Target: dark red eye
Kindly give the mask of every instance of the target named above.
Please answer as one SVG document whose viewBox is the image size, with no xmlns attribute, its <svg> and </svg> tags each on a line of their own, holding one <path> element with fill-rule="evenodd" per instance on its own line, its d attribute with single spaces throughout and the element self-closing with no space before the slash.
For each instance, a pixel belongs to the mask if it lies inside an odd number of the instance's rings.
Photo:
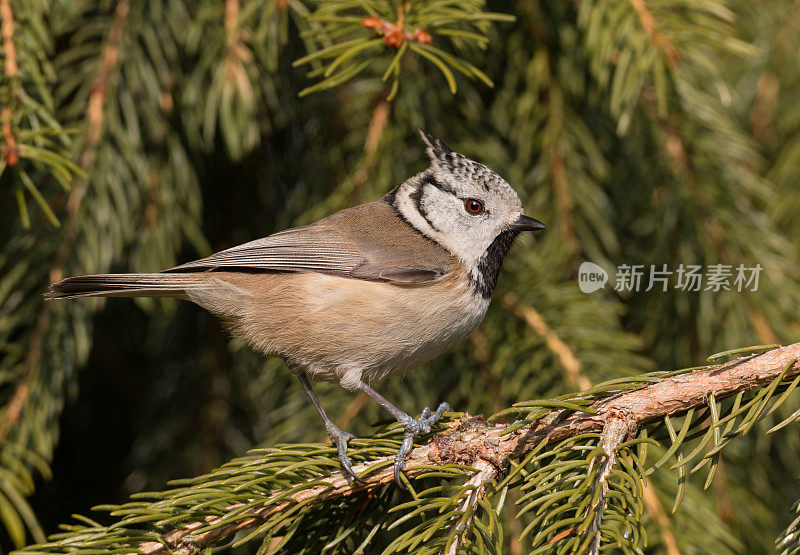
<svg viewBox="0 0 800 555">
<path fill-rule="evenodd" d="M 464 205 L 467 212 L 471 214 L 476 215 L 481 214 L 484 210 L 484 204 L 480 200 L 474 199 L 466 199 Z"/>
</svg>

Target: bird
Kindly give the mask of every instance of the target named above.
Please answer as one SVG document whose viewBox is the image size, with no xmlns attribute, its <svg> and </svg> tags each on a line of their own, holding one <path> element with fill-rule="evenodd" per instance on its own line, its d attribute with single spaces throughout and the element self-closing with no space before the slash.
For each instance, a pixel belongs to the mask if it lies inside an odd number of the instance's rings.
<svg viewBox="0 0 800 555">
<path fill-rule="evenodd" d="M 324 423 L 328 435 L 336 447 L 343 474 L 349 480 L 363 481 L 354 471 L 346 450 L 354 435 L 337 427 L 326 413 L 310 382 L 319 380 L 337 382 L 348 391 L 362 390 L 402 424 L 403 439 L 394 461 L 394 479 L 402 486 L 400 475 L 417 436 L 427 432 L 451 407 L 443 401 L 433 413 L 427 406 L 416 419 L 394 405 L 371 386 L 385 378 L 408 371 L 443 353 L 476 329 L 485 316 L 505 256 L 521 232 L 545 229 L 544 223 L 523 214 L 522 202 L 512 187 L 492 169 L 450 149 L 441 140 L 419 130 L 431 165 L 375 201 L 342 210 L 309 225 L 292 228 L 156 273 L 102 274 L 68 277 L 51 285 L 45 297 L 50 300 L 83 297 L 175 297 L 193 302 L 219 317 L 233 334 L 264 355 L 280 357 L 299 380 Z"/>
</svg>

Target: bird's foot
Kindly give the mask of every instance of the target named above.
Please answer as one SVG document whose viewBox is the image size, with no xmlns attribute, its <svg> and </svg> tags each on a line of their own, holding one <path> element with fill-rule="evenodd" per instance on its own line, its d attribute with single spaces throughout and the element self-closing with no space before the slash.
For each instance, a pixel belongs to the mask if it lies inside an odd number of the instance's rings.
<svg viewBox="0 0 800 555">
<path fill-rule="evenodd" d="M 354 480 L 360 483 L 366 483 L 354 471 L 349 457 L 347 453 L 349 441 L 356 438 L 353 434 L 344 431 L 332 424 L 326 426 L 328 434 L 333 444 L 337 446 L 338 456 L 342 469 L 342 474 L 349 483 Z"/>
<path fill-rule="evenodd" d="M 405 468 L 405 459 L 413 447 L 413 443 L 414 439 L 417 435 L 429 433 L 432 425 L 440 419 L 443 413 L 451 411 L 450 407 L 446 402 L 442 402 L 438 407 L 435 413 L 431 414 L 429 406 L 424 408 L 419 418 L 413 418 L 407 415 L 400 422 L 404 428 L 404 434 L 403 441 L 397 454 L 394 465 L 394 479 L 401 488 L 405 487 L 400 479 L 400 472 Z"/>
</svg>

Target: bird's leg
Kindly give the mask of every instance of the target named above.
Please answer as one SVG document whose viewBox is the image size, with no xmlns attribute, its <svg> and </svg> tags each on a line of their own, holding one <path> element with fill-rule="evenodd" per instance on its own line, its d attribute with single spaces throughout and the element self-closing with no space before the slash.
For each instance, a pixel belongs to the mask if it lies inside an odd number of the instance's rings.
<svg viewBox="0 0 800 555">
<path fill-rule="evenodd" d="M 353 434 L 343 431 L 332 422 L 326 413 L 307 378 L 304 372 L 298 372 L 297 376 L 324 422 L 326 430 L 334 445 L 336 445 L 338 450 L 338 458 L 342 467 L 345 478 L 351 478 L 363 484 L 365 482 L 353 471 L 350 459 L 347 454 L 348 445 L 348 441 L 356 438 Z"/>
<path fill-rule="evenodd" d="M 400 473 L 405 466 L 405 459 L 413 446 L 413 440 L 417 435 L 429 432 L 432 425 L 440 419 L 443 413 L 451 410 L 450 406 L 444 402 L 440 404 L 436 411 L 432 415 L 429 406 L 423 409 L 420 417 L 415 419 L 394 405 L 364 382 L 360 381 L 359 388 L 372 398 L 400 422 L 404 429 L 404 438 L 395 460 L 394 469 L 395 480 L 400 486 L 404 487 L 400 479 Z"/>
</svg>

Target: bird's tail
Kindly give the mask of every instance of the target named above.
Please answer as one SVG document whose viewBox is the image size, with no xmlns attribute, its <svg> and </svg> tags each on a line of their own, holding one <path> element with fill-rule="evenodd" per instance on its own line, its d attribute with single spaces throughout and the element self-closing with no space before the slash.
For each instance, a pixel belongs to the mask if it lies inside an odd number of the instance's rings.
<svg viewBox="0 0 800 555">
<path fill-rule="evenodd" d="M 140 274 L 101 274 L 70 277 L 50 285 L 49 291 L 45 295 L 45 299 L 64 299 L 88 296 L 119 297 L 186 297 L 187 290 L 201 286 L 207 281 L 201 276 L 191 273 L 144 273 Z"/>
</svg>

